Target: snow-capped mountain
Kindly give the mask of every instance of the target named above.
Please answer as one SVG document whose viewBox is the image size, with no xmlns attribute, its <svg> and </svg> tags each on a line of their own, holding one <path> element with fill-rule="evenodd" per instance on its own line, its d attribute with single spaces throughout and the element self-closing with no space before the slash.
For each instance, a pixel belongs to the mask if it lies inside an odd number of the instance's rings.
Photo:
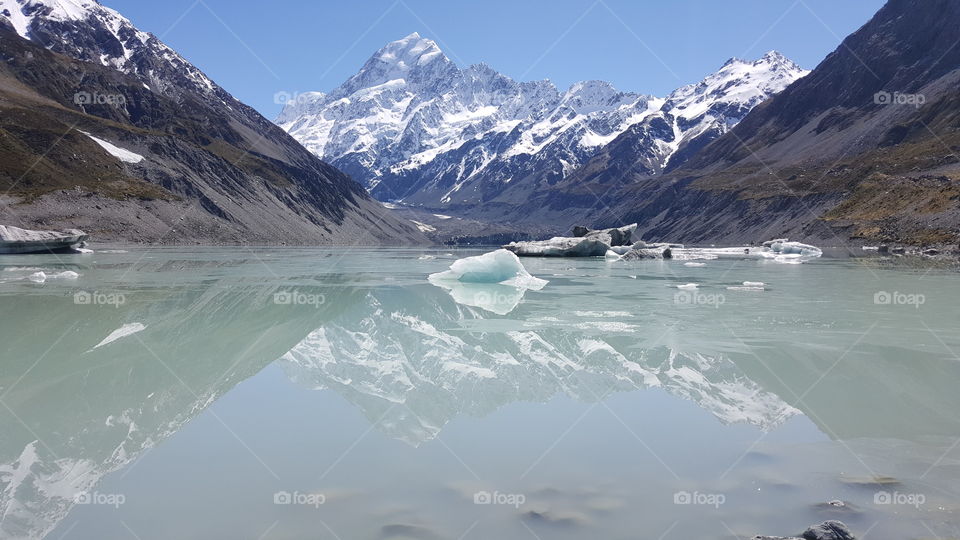
<svg viewBox="0 0 960 540">
<path fill-rule="evenodd" d="M 0 116 L 33 118 L 8 131 L 0 125 L 0 139 L 13 141 L 0 164 L 0 185 L 13 197 L 24 197 L 16 224 L 25 228 L 76 227 L 96 231 L 99 240 L 209 242 L 294 242 L 299 243 L 354 242 L 360 237 L 373 244 L 423 240 L 413 224 L 393 217 L 355 182 L 310 153 L 280 128 L 234 97 L 156 37 L 138 29 L 125 17 L 93 0 L 0 0 L 0 50 L 7 67 L 0 75 Z M 140 158 L 134 163 L 125 162 L 92 142 L 99 140 Z M 50 150 L 29 141 L 42 140 L 49 126 L 63 135 Z M 95 199 L 77 207 L 75 190 L 85 191 Z M 18 163 L 42 161 L 46 166 L 20 170 Z"/>
<path fill-rule="evenodd" d="M 139 77 L 154 90 L 164 93 L 172 92 L 177 93 L 187 89 L 208 93 L 223 93 L 233 99 L 193 65 L 153 35 L 138 29 L 127 19 L 113 9 L 103 6 L 94 0 L 0 0 L 0 14 L 7 18 L 19 35 L 36 42 L 51 50 L 81 60 L 99 63 Z"/>
<path fill-rule="evenodd" d="M 381 49 L 353 77 L 332 92 L 304 94 L 286 105 L 276 122 L 313 152 L 364 182 L 377 198 L 432 208 L 474 208 L 485 203 L 517 204 L 533 191 L 558 182 L 628 130 L 641 130 L 646 137 L 643 159 L 656 173 L 688 157 L 693 150 L 735 125 L 753 107 L 807 72 L 775 51 L 754 62 L 731 59 L 722 68 L 699 83 L 678 89 L 665 99 L 621 91 L 603 81 L 581 81 L 562 93 L 549 81 L 517 82 L 482 64 L 460 69 L 433 42 L 414 33 Z"/>
</svg>

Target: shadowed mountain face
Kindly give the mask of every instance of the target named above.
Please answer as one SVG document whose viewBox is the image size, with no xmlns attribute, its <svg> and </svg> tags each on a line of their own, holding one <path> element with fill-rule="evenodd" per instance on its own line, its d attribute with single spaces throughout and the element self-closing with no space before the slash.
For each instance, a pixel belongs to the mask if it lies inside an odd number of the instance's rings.
<svg viewBox="0 0 960 540">
<path fill-rule="evenodd" d="M 556 212 L 574 205 L 582 217 L 594 216 L 598 224 L 638 221 L 647 237 L 686 241 L 738 241 L 785 235 L 828 241 L 856 240 L 931 243 L 956 242 L 960 234 L 960 136 L 957 131 L 960 108 L 956 90 L 960 77 L 960 5 L 950 1 L 891 0 L 870 22 L 850 36 L 811 73 L 753 111 L 731 131 L 691 157 L 685 165 L 664 178 L 651 178 L 636 157 L 632 139 L 618 140 L 544 199 Z"/>
<path fill-rule="evenodd" d="M 92 0 L 3 0 L 0 4 L 0 54 L 5 59 L 0 71 L 0 188 L 7 194 L 0 200 L 3 222 L 29 228 L 77 227 L 89 231 L 95 240 L 238 242 L 377 244 L 423 240 L 413 224 L 392 217 L 350 178 L 310 154 L 284 132 L 226 92 L 155 37 L 137 29 L 122 16 Z"/>
</svg>

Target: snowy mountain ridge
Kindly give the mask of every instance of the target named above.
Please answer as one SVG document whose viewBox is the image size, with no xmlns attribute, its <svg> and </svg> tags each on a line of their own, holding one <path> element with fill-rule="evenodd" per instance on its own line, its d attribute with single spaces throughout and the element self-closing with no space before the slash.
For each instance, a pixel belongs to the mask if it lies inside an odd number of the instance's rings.
<svg viewBox="0 0 960 540">
<path fill-rule="evenodd" d="M 147 80 L 150 87 L 161 92 L 175 90 L 177 85 L 187 82 L 192 89 L 208 94 L 216 91 L 226 93 L 198 69 L 152 34 L 140 30 L 118 12 L 102 5 L 97 0 L 0 0 L 0 14 L 8 19 L 20 36 L 40 43 L 47 48 L 82 60 L 95 62 Z M 180 76 L 173 79 L 167 78 L 154 64 L 158 58 Z M 96 33 L 96 40 L 89 39 L 90 34 L 86 26 L 90 26 Z M 85 25 L 84 32 L 74 32 L 76 25 Z"/>
<path fill-rule="evenodd" d="M 688 144 L 721 135 L 743 118 L 753 107 L 807 73 L 780 53 L 770 52 L 754 62 L 731 58 L 720 70 L 696 84 L 685 86 L 662 98 L 621 91 L 605 81 L 582 81 L 561 92 L 549 81 L 517 82 L 482 63 L 461 69 L 445 56 L 435 42 L 414 33 L 377 51 L 354 76 L 329 93 L 306 93 L 284 107 L 276 122 L 314 153 L 342 169 L 367 186 L 378 199 L 436 208 L 473 206 L 492 201 L 523 200 L 526 193 L 558 182 L 628 130 L 647 125 L 648 166 L 656 173 L 666 168 Z"/>
</svg>

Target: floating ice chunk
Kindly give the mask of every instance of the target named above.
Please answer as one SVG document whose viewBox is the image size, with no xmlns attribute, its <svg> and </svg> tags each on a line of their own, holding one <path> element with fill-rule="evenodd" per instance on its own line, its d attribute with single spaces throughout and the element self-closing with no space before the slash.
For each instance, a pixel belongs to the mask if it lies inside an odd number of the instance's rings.
<svg viewBox="0 0 960 540">
<path fill-rule="evenodd" d="M 611 251 L 620 256 L 624 255 L 633 249 L 632 246 L 612 246 L 609 251 Z"/>
<path fill-rule="evenodd" d="M 86 248 L 78 247 L 73 248 L 73 249 L 76 253 L 83 254 L 90 254 L 94 253 L 94 250 Z"/>
<path fill-rule="evenodd" d="M 765 291 L 765 283 L 761 282 L 744 281 L 741 286 L 733 286 L 727 287 L 728 290 L 739 291 Z"/>
<path fill-rule="evenodd" d="M 688 284 L 679 285 L 675 286 L 679 289 L 684 290 L 693 290 L 698 289 L 699 285 L 695 283 L 686 283 Z"/>
<path fill-rule="evenodd" d="M 619 254 L 612 249 L 609 249 L 605 254 L 605 259 L 610 260 L 619 260 L 622 256 L 623 255 Z"/>
<path fill-rule="evenodd" d="M 683 264 L 685 265 L 683 266 L 692 267 L 702 267 L 706 266 L 706 263 L 694 262 L 688 262 Z"/>
<path fill-rule="evenodd" d="M 502 249 L 478 256 L 461 259 L 454 262 L 448 271 L 432 274 L 427 278 L 433 285 L 446 289 L 459 304 L 476 307 L 501 315 L 505 315 L 517 307 L 528 289 L 540 291 L 548 282 L 530 275 L 522 265 L 516 255 L 506 250 Z"/>
<path fill-rule="evenodd" d="M 525 242 L 513 242 L 503 247 L 517 255 L 526 256 L 557 257 L 581 257 L 604 256 L 610 248 L 609 244 L 593 237 L 555 237 L 548 240 Z"/>
<path fill-rule="evenodd" d="M 123 324 L 121 327 L 111 333 L 92 349 L 94 349 L 101 347 L 120 339 L 144 330 L 147 327 L 143 324 L 138 322 L 136 323 Z"/>
<path fill-rule="evenodd" d="M 436 259 L 436 256 L 432 255 L 426 255 L 426 254 L 418 257 L 418 260 L 429 260 Z"/>
<path fill-rule="evenodd" d="M 53 279 L 64 279 L 73 280 L 79 278 L 79 274 L 73 271 L 65 271 L 52 274 L 47 274 L 41 270 L 33 273 L 26 278 L 29 280 L 36 283 L 43 283 L 48 280 Z"/>
<path fill-rule="evenodd" d="M 528 288 L 536 290 L 542 289 L 548 282 L 530 275 L 523 266 L 516 255 L 505 249 L 500 249 L 483 255 L 459 259 L 453 263 L 448 271 L 429 275 L 430 281 L 458 281 L 462 283 L 496 283 Z"/>
<path fill-rule="evenodd" d="M 787 255 L 798 255 L 806 257 L 818 257 L 822 256 L 822 250 L 814 246 L 797 242 L 791 242 L 785 239 L 780 239 L 764 243 L 764 247 L 769 247 L 769 249 L 775 253 Z"/>
<path fill-rule="evenodd" d="M 862 246 L 862 250 L 865 251 L 879 251 L 879 246 Z"/>
</svg>

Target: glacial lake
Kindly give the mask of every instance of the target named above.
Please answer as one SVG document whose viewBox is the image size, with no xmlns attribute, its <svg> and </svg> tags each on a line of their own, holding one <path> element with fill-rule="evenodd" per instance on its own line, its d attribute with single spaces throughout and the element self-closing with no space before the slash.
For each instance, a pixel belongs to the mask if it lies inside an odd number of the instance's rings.
<svg viewBox="0 0 960 540">
<path fill-rule="evenodd" d="M 427 276 L 481 250 L 422 249 L 99 248 L 95 254 L 0 257 L 0 537 L 71 539 L 629 539 L 725 539 L 798 534 L 811 524 L 839 518 L 861 539 L 960 538 L 960 276 L 955 269 L 912 266 L 881 258 L 829 258 L 798 264 L 720 259 L 695 268 L 680 261 L 607 262 L 601 259 L 523 259 L 528 272 L 550 282 L 539 291 L 487 285 L 450 290 L 428 283 Z M 746 281 L 765 283 L 764 291 L 728 289 Z M 41 269 L 49 278 L 42 284 L 28 278 Z M 698 283 L 692 292 L 676 285 Z"/>
</svg>

